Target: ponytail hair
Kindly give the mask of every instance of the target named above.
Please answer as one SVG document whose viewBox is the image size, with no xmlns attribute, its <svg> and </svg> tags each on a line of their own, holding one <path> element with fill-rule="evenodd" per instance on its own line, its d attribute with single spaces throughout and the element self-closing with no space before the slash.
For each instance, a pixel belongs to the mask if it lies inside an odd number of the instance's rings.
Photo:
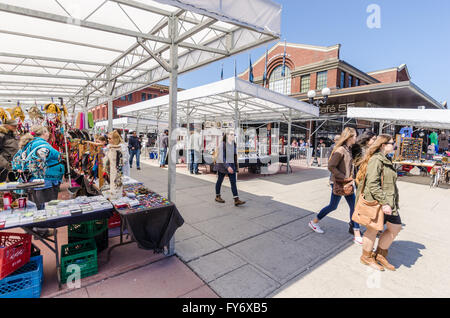
<svg viewBox="0 0 450 318">
<path fill-rule="evenodd" d="M 31 126 L 30 132 L 22 136 L 19 141 L 19 148 L 22 148 L 30 142 L 36 137 L 39 137 L 45 134 L 49 130 L 45 127 L 40 125 L 36 125 L 32 127 Z"/>
<path fill-rule="evenodd" d="M 359 185 L 361 181 L 365 179 L 367 171 L 367 167 L 369 162 L 373 155 L 381 149 L 383 145 L 387 143 L 394 138 L 390 135 L 384 134 L 378 136 L 376 140 L 369 148 L 366 152 L 365 156 L 360 160 L 356 164 L 360 166 L 355 182 Z"/>
</svg>

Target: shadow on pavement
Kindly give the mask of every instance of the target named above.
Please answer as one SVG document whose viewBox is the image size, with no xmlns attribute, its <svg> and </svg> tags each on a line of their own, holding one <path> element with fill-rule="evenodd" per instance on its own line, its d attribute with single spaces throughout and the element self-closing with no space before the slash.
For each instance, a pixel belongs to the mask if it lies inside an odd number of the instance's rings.
<svg viewBox="0 0 450 318">
<path fill-rule="evenodd" d="M 422 257 L 421 251 L 427 248 L 422 244 L 409 241 L 394 241 L 391 246 L 388 257 L 389 261 L 393 265 L 397 268 L 403 265 L 404 266 L 410 268 L 415 264 L 420 257 Z"/>
</svg>

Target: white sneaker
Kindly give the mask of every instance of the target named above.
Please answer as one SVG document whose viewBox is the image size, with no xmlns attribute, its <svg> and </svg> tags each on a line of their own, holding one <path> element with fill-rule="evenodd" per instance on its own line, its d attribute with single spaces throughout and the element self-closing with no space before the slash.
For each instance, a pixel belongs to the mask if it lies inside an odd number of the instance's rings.
<svg viewBox="0 0 450 318">
<path fill-rule="evenodd" d="M 355 244 L 360 245 L 362 246 L 363 244 L 363 238 L 361 237 L 354 237 L 353 241 L 354 241 Z"/>
<path fill-rule="evenodd" d="M 312 219 L 308 224 L 310 228 L 315 232 L 321 234 L 325 233 L 324 232 L 320 227 L 318 223 L 314 223 Z"/>
</svg>

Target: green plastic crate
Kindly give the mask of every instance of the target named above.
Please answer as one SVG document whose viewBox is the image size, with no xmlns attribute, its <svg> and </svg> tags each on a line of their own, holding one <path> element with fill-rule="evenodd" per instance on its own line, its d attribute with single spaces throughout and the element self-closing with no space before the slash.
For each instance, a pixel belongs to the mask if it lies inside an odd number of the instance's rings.
<svg viewBox="0 0 450 318">
<path fill-rule="evenodd" d="M 97 252 L 96 244 L 94 239 L 86 240 L 74 243 L 70 243 L 61 247 L 61 282 L 66 283 L 67 279 L 73 272 L 67 272 L 68 267 L 73 264 L 79 265 L 80 269 L 81 278 L 83 278 L 94 275 L 98 273 Z"/>
<path fill-rule="evenodd" d="M 96 220 L 85 222 L 78 224 L 73 224 L 68 226 L 68 238 L 72 237 L 89 239 L 97 236 L 108 228 L 108 219 L 99 219 L 101 220 Z"/>
</svg>

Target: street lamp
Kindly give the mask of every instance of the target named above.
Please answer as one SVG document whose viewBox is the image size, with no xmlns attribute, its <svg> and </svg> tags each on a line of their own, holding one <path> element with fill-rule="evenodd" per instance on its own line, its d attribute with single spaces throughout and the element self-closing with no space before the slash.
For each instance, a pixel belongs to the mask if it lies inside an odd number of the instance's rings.
<svg viewBox="0 0 450 318">
<path fill-rule="evenodd" d="M 318 107 L 322 105 L 327 104 L 328 100 L 328 96 L 331 94 L 331 90 L 327 87 L 326 87 L 322 89 L 321 93 L 323 97 L 324 98 L 315 100 L 316 95 L 316 91 L 314 90 L 310 90 L 307 94 L 309 101 L 309 103 Z M 314 146 L 315 156 L 312 165 L 313 166 L 320 166 L 320 165 L 317 159 L 317 138 L 315 138 L 315 148 Z"/>
</svg>

